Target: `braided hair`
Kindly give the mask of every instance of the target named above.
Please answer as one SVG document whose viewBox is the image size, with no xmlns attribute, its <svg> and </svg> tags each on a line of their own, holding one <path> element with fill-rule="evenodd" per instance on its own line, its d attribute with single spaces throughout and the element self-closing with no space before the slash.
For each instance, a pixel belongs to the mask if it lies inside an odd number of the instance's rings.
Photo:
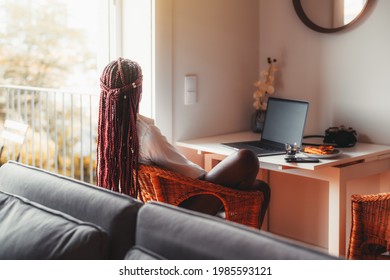
<svg viewBox="0 0 390 280">
<path fill-rule="evenodd" d="M 128 59 L 120 58 L 106 65 L 103 71 L 100 81 L 101 92 L 100 97 L 98 127 L 97 152 L 97 184 L 102 187 L 129 195 L 135 197 L 139 196 L 138 168 L 139 146 L 136 124 L 137 116 L 142 90 L 142 72 L 140 66 L 135 62 Z"/>
</svg>

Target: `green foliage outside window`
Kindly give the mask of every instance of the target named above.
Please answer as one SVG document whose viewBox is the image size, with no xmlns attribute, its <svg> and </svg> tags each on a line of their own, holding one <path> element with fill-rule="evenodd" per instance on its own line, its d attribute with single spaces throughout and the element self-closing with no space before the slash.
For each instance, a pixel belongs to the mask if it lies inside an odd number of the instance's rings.
<svg viewBox="0 0 390 280">
<path fill-rule="evenodd" d="M 70 2 L 77 1 L 63 0 L 0 0 L 0 84 L 60 89 L 76 89 L 80 86 L 90 85 L 92 91 L 98 81 L 96 67 L 97 54 L 95 50 L 91 49 L 91 43 L 87 41 L 88 35 L 85 30 L 76 24 L 72 18 Z M 34 114 L 30 111 L 24 121 L 29 124 L 40 113 L 43 119 L 51 120 L 51 122 L 42 124 L 41 130 L 34 133 L 45 133 L 44 138 L 52 142 L 54 138 L 53 124 L 55 116 L 60 117 L 64 116 L 67 124 L 70 120 L 70 108 L 63 111 L 54 112 L 55 108 L 52 98 L 42 98 L 38 96 L 32 95 L 28 108 L 32 102 L 39 108 L 50 108 L 50 110 L 37 110 Z M 54 165 L 55 160 L 59 166 L 70 163 L 61 158 L 62 152 L 60 149 L 57 155 L 51 154 L 46 156 L 44 165 Z M 79 137 L 76 133 L 73 140 L 66 135 L 58 134 L 60 144 L 65 141 L 66 145 L 60 145 L 59 149 L 65 146 L 70 151 L 70 145 L 74 145 Z M 5 119 L 5 98 L 0 98 L 0 123 Z M 93 155 L 83 155 L 83 162 L 94 161 Z M 76 166 L 80 164 L 80 154 L 75 154 L 74 159 Z M 78 115 L 78 108 L 73 108 L 72 113 Z M 85 111 L 86 119 L 90 113 Z M 36 165 L 36 161 L 28 163 Z M 89 11 L 84 11 L 87 17 Z M 90 135 L 96 135 L 93 131 Z M 83 106 L 79 104 L 75 106 Z"/>
</svg>

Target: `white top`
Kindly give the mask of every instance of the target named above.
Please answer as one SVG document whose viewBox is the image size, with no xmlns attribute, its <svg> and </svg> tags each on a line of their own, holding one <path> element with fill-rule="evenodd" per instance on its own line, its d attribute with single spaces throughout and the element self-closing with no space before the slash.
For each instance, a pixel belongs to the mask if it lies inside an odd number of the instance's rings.
<svg viewBox="0 0 390 280">
<path fill-rule="evenodd" d="M 153 164 L 196 179 L 207 172 L 199 166 L 189 160 L 183 155 L 172 145 L 168 142 L 165 136 L 163 136 L 159 128 L 154 125 L 154 120 L 138 114 L 137 123 L 137 130 L 139 141 L 139 162 L 145 164 L 149 165 Z"/>
</svg>

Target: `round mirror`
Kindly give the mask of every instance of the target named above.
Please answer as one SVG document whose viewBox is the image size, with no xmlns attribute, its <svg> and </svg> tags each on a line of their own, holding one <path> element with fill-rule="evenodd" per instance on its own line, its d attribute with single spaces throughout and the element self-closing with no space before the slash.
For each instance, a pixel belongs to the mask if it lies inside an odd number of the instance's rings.
<svg viewBox="0 0 390 280">
<path fill-rule="evenodd" d="M 355 22 L 362 15 L 368 4 L 369 0 L 315 0 L 317 1 L 309 0 L 293 0 L 294 7 L 297 14 L 304 24 L 316 31 L 326 33 L 335 32 L 345 28 Z"/>
</svg>

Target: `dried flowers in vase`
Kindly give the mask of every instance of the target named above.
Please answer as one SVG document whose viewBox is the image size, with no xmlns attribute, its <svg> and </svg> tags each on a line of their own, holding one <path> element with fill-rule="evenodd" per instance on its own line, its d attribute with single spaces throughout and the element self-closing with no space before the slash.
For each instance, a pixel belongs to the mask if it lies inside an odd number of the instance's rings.
<svg viewBox="0 0 390 280">
<path fill-rule="evenodd" d="M 276 65 L 277 59 L 271 59 L 269 56 L 267 59 L 268 64 L 268 68 L 260 72 L 260 79 L 254 83 L 256 90 L 253 95 L 254 99 L 254 103 L 253 104 L 254 108 L 258 111 L 259 110 L 264 111 L 267 109 L 267 105 L 268 95 L 273 94 L 275 90 L 273 85 L 275 77 L 275 72 L 278 70 Z"/>
</svg>

